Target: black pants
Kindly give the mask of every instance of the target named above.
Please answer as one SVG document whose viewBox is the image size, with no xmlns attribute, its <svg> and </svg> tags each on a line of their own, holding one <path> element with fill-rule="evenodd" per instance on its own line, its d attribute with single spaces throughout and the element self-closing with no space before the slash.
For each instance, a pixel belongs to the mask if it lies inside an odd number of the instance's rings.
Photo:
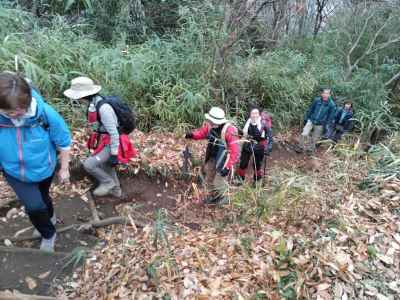
<svg viewBox="0 0 400 300">
<path fill-rule="evenodd" d="M 54 210 L 51 198 L 49 194 L 50 187 L 52 182 L 53 176 L 36 183 L 31 183 L 23 182 L 5 173 L 5 178 L 16 194 L 24 206 L 25 210 L 34 226 L 41 234 L 45 239 L 51 238 L 55 232 L 55 228 L 50 219 L 54 214 Z"/>
<path fill-rule="evenodd" d="M 261 177 L 263 176 L 262 171 L 262 165 L 264 157 L 264 148 L 263 146 L 258 144 L 256 145 L 244 144 L 242 149 L 240 163 L 238 172 L 240 176 L 245 177 L 245 173 L 248 167 L 249 163 L 251 163 L 254 169 L 254 171 L 256 179 Z"/>
</svg>

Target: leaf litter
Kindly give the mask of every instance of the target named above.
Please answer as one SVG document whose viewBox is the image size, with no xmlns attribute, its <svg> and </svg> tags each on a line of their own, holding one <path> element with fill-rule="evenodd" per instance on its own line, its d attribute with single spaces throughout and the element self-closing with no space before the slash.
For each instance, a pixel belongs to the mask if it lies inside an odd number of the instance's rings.
<svg viewBox="0 0 400 300">
<path fill-rule="evenodd" d="M 193 204 L 193 217 L 202 222 L 200 231 L 192 230 L 179 222 L 157 228 L 151 224 L 141 230 L 131 226 L 115 225 L 101 233 L 105 242 L 102 247 L 95 248 L 88 257 L 84 267 L 78 269 L 59 289 L 60 293 L 68 295 L 72 299 L 289 299 L 398 299 L 400 286 L 400 235 L 399 202 L 400 181 L 395 178 L 385 182 L 380 193 L 376 194 L 360 190 L 357 185 L 368 171 L 368 161 L 339 155 L 328 149 L 323 155 L 323 166 L 307 170 L 301 169 L 302 161 L 288 165 L 275 164 L 269 172 L 267 183 L 260 193 L 268 199 L 267 214 L 260 216 L 257 212 L 259 201 L 252 191 L 245 198 L 235 197 L 242 192 L 240 188 L 230 190 L 231 204 L 223 208 L 206 208 Z M 182 165 L 182 154 L 187 142 L 170 134 L 154 132 L 149 134 L 137 132 L 133 137 L 134 142 L 139 146 L 140 154 L 123 170 L 128 173 L 143 170 L 150 174 L 179 175 Z M 75 132 L 73 155 L 81 160 L 88 154 L 84 145 L 84 131 Z M 70 190 L 74 193 L 80 194 L 88 187 L 88 181 L 76 183 Z M 190 147 L 196 157 L 202 157 L 204 144 L 194 143 Z M 177 201 L 177 211 L 180 205 L 187 205 L 186 201 Z M 188 196 L 194 198 L 195 187 Z M 125 211 L 122 204 L 120 211 Z"/>
</svg>

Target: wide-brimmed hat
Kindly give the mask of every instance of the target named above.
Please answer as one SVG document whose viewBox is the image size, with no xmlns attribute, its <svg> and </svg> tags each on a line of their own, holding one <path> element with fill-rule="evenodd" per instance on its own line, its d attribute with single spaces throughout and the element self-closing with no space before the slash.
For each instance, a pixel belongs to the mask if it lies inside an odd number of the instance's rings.
<svg viewBox="0 0 400 300">
<path fill-rule="evenodd" d="M 208 120 L 217 125 L 220 125 L 225 123 L 229 121 L 225 118 L 225 113 L 221 108 L 217 107 L 212 107 L 209 112 L 205 114 L 206 121 L 207 120 Z"/>
<path fill-rule="evenodd" d="M 100 85 L 96 85 L 90 78 L 86 77 L 78 77 L 71 80 L 71 86 L 68 90 L 64 91 L 64 95 L 69 98 L 75 100 L 83 98 L 92 95 L 97 94 L 102 89 Z"/>
</svg>

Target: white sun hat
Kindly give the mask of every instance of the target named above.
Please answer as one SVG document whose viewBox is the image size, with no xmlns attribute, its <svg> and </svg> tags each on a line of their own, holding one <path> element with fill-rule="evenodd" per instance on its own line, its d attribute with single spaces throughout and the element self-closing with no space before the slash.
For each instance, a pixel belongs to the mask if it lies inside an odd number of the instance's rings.
<svg viewBox="0 0 400 300">
<path fill-rule="evenodd" d="M 206 121 L 207 120 L 208 120 L 217 125 L 220 125 L 228 122 L 228 121 L 225 117 L 225 113 L 221 108 L 217 107 L 212 107 L 209 112 L 205 114 Z"/>
<path fill-rule="evenodd" d="M 71 82 L 71 86 L 68 90 L 64 91 L 64 95 L 69 98 L 75 100 L 83 98 L 92 95 L 96 94 L 102 89 L 100 85 L 96 85 L 90 78 L 86 77 L 76 77 L 78 78 L 74 78 Z"/>
</svg>

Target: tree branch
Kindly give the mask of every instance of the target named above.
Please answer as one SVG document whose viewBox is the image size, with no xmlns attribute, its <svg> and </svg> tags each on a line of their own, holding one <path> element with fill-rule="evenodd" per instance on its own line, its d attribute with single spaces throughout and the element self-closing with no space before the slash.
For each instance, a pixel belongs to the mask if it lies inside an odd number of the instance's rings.
<svg viewBox="0 0 400 300">
<path fill-rule="evenodd" d="M 385 85 L 385 87 L 387 87 L 391 85 L 395 82 L 400 79 L 400 71 L 397 73 L 383 85 Z"/>
</svg>

